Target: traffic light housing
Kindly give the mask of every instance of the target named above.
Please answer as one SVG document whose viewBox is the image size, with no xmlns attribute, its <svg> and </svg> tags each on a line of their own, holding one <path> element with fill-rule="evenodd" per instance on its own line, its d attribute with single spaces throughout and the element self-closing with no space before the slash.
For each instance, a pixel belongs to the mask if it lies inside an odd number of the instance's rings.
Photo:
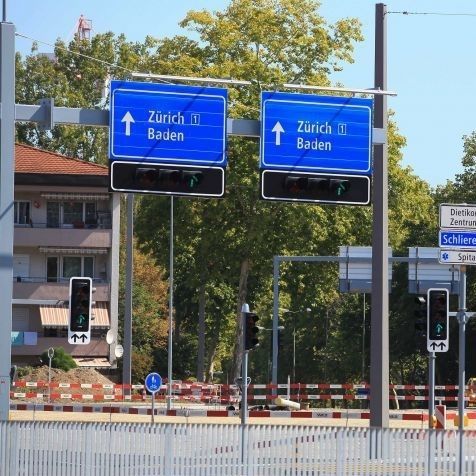
<svg viewBox="0 0 476 476">
<path fill-rule="evenodd" d="M 370 177 L 361 175 L 322 174 L 314 173 L 274 170 L 261 170 L 261 197 L 266 200 L 290 201 L 338 204 L 345 204 L 366 205 L 370 204 Z"/>
<path fill-rule="evenodd" d="M 414 325 L 415 329 L 420 335 L 425 336 L 427 328 L 427 302 L 426 297 L 422 296 L 418 296 L 415 298 L 416 308 L 414 314 L 416 319 Z"/>
<path fill-rule="evenodd" d="M 89 342 L 90 338 L 90 326 L 92 306 L 92 279 L 88 277 L 70 277 L 69 302 L 69 317 L 68 340 L 71 343 L 80 343 L 84 344 Z"/>
<path fill-rule="evenodd" d="M 111 191 L 133 192 L 151 194 L 208 197 L 220 198 L 224 196 L 225 186 L 225 169 L 221 167 L 210 167 L 190 166 L 178 164 L 160 164 L 154 163 L 146 164 L 118 161 L 111 163 L 110 172 Z"/>
<path fill-rule="evenodd" d="M 244 317 L 244 350 L 251 350 L 255 348 L 259 345 L 259 328 L 257 324 L 259 317 L 255 313 L 249 312 L 243 313 Z"/>
<path fill-rule="evenodd" d="M 432 341 L 444 341 L 448 340 L 449 301 L 448 303 L 449 293 L 447 289 L 430 289 L 428 292 L 428 339 Z"/>
</svg>

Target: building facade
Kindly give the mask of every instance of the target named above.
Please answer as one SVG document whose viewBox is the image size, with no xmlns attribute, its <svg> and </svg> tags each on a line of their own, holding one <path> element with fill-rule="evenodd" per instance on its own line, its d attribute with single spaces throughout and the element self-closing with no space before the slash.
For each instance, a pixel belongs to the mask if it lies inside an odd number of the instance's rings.
<svg viewBox="0 0 476 476">
<path fill-rule="evenodd" d="M 12 364 L 38 364 L 40 354 L 49 348 L 62 347 L 75 359 L 79 366 L 98 367 L 108 367 L 115 364 L 114 352 L 116 339 L 111 343 L 106 342 L 106 334 L 111 330 L 108 341 L 117 336 L 118 318 L 119 243 L 120 203 L 119 194 L 108 192 L 108 168 L 88 162 L 16 143 L 15 151 L 14 234 L 13 292 L 12 313 Z M 92 278 L 94 287 L 90 345 L 69 344 L 67 338 L 68 319 L 69 279 L 73 276 L 86 276 Z"/>
</svg>

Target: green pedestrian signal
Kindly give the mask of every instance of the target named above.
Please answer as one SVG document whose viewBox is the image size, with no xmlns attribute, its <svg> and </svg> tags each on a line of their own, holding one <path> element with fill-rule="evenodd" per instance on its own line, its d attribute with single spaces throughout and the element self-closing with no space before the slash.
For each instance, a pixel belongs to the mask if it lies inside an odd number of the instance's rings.
<svg viewBox="0 0 476 476">
<path fill-rule="evenodd" d="M 431 352 L 442 352 L 448 350 L 448 343 L 449 307 L 449 293 L 447 289 L 429 289 L 427 299 L 428 303 L 427 308 L 427 349 Z"/>
<path fill-rule="evenodd" d="M 92 295 L 93 291 L 92 284 L 92 279 L 88 277 L 70 277 L 69 302 L 69 313 L 68 336 L 68 342 L 72 344 L 86 344 L 90 342 L 90 324 L 92 316 Z"/>
</svg>

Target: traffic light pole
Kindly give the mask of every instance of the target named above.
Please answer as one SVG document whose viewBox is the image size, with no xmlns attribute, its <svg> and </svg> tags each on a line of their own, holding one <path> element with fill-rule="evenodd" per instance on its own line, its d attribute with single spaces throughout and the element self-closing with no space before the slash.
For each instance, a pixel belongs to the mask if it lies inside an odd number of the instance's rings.
<svg viewBox="0 0 476 476">
<path fill-rule="evenodd" d="M 388 155 L 387 144 L 374 145 L 374 167 L 372 247 L 372 287 L 371 320 L 370 371 L 370 427 L 388 428 L 390 423 L 388 390 L 389 386 L 389 321 L 388 256 Z M 386 5 L 380 3 L 376 4 L 375 19 L 375 89 L 385 90 L 387 86 L 387 76 Z M 374 108 L 374 126 L 387 131 L 387 99 L 385 95 L 375 97 Z"/>
<path fill-rule="evenodd" d="M 241 421 L 242 425 L 246 425 L 248 418 L 248 408 L 247 401 L 248 393 L 247 389 L 248 385 L 248 361 L 249 351 L 244 351 L 242 362 L 242 389 L 241 414 L 240 412 L 241 417 Z"/>
<path fill-rule="evenodd" d="M 433 422 L 435 402 L 435 366 L 436 356 L 435 352 L 430 352 L 429 355 L 429 408 L 428 406 L 429 414 L 429 425 L 431 429 Z"/>
</svg>

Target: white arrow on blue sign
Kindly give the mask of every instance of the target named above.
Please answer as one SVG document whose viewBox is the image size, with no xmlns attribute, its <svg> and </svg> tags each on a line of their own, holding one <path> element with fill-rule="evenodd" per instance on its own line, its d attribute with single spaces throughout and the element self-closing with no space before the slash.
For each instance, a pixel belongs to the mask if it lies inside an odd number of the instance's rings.
<svg viewBox="0 0 476 476">
<path fill-rule="evenodd" d="M 112 161 L 121 160 L 128 160 L 153 163 L 184 163 L 190 165 L 199 165 L 226 166 L 226 125 L 227 89 L 179 85 L 120 81 L 111 81 L 110 108 L 109 156 Z"/>
<path fill-rule="evenodd" d="M 458 249 L 476 249 L 476 232 L 466 231 L 439 230 L 439 248 Z"/>
<path fill-rule="evenodd" d="M 274 92 L 263 92 L 261 98 L 261 144 L 260 169 L 275 169 L 299 171 L 339 173 L 351 173 L 371 176 L 372 128 L 372 99 Z"/>
</svg>

